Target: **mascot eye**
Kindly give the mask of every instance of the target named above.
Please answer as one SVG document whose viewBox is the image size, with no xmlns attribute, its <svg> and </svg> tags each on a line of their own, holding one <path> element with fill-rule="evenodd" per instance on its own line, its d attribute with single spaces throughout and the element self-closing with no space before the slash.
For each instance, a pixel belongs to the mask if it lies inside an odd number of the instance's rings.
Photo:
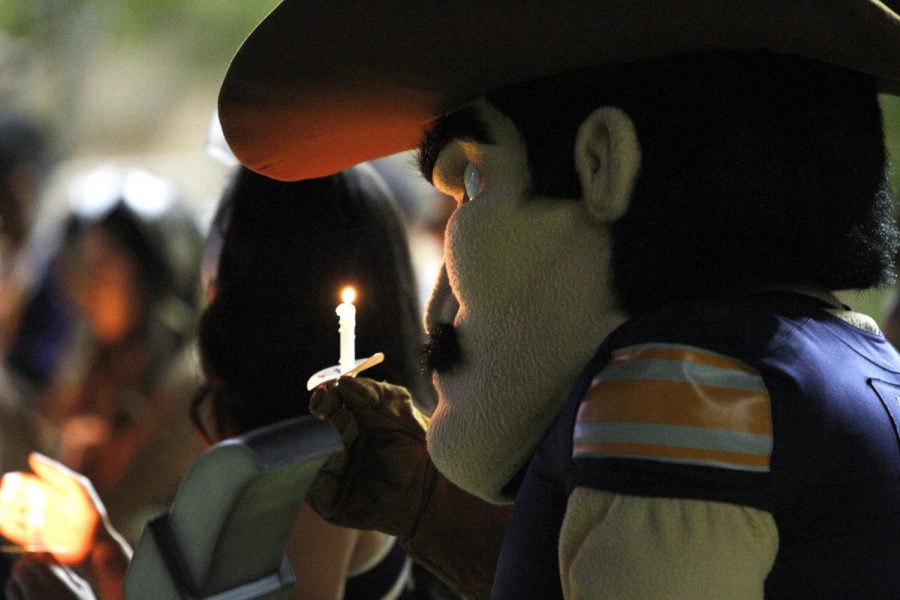
<svg viewBox="0 0 900 600">
<path fill-rule="evenodd" d="M 463 176 L 463 180 L 465 191 L 465 195 L 463 199 L 464 203 L 477 198 L 483 192 L 483 186 L 482 177 L 479 169 L 471 161 L 466 164 Z"/>
</svg>

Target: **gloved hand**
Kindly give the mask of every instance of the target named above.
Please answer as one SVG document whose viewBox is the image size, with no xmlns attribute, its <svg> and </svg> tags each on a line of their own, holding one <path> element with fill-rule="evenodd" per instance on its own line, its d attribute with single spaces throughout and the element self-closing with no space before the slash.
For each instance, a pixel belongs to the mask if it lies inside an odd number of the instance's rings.
<svg viewBox="0 0 900 600">
<path fill-rule="evenodd" d="M 405 388 L 369 379 L 345 377 L 317 388 L 310 399 L 310 413 L 327 420 L 337 429 L 347 450 L 335 456 L 322 468 L 307 497 L 307 502 L 324 518 L 335 524 L 358 529 L 376 530 L 402 538 L 411 535 L 424 500 L 424 490 L 430 487 L 434 473 L 426 451 L 424 430 L 413 414 L 409 393 Z"/>
<path fill-rule="evenodd" d="M 361 529 L 373 529 L 397 536 L 409 555 L 463 596 L 488 599 L 510 507 L 492 505 L 461 490 L 439 474 L 427 454 L 424 429 L 413 414 L 410 396 L 404 388 L 363 378 L 342 378 L 317 388 L 310 401 L 311 413 L 329 421 L 341 435 L 348 450 L 332 458 L 322 470 L 307 496 L 307 502 L 325 519 L 335 524 Z"/>
</svg>

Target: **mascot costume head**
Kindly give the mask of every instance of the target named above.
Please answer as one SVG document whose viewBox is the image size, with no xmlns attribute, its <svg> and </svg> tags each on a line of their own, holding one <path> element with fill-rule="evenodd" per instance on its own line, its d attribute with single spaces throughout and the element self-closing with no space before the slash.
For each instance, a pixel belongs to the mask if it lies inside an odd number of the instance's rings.
<svg viewBox="0 0 900 600">
<path fill-rule="evenodd" d="M 675 302 L 777 288 L 823 291 L 870 286 L 890 281 L 898 234 L 892 224 L 878 92 L 900 93 L 900 6 L 890 1 L 685 3 L 658 1 L 523 4 L 509 1 L 403 2 L 285 1 L 251 35 L 231 65 L 220 95 L 220 119 L 233 152 L 250 168 L 282 180 L 325 175 L 378 156 L 417 147 L 422 174 L 459 203 L 447 227 L 444 268 L 430 300 L 426 318 L 432 341 L 427 359 L 441 398 L 428 432 L 429 451 L 439 470 L 461 487 L 493 502 L 509 497 L 508 488 L 556 417 L 575 378 L 605 335 L 629 316 Z"/>
</svg>

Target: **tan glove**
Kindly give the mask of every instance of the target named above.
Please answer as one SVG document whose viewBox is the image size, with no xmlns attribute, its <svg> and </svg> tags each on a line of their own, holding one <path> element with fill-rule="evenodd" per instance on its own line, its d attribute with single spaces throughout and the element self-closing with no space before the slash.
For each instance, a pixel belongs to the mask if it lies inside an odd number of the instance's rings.
<svg viewBox="0 0 900 600">
<path fill-rule="evenodd" d="M 334 524 L 366 530 L 373 529 L 397 536 L 410 556 L 434 573 L 458 593 L 471 598 L 489 598 L 495 569 L 510 508 L 487 503 L 461 490 L 439 474 L 427 454 L 424 430 L 413 414 L 410 396 L 405 388 L 362 378 L 341 378 L 337 384 L 326 384 L 317 389 L 309 403 L 312 414 L 327 419 L 338 430 L 348 450 L 334 457 L 322 470 L 307 496 L 308 503 L 324 518 Z"/>
</svg>

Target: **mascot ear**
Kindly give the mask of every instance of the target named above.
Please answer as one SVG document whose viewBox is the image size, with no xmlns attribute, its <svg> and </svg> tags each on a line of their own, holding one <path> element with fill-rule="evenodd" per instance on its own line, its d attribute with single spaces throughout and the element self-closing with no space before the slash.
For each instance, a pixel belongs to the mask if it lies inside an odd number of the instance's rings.
<svg viewBox="0 0 900 600">
<path fill-rule="evenodd" d="M 579 175 L 583 196 L 592 215 L 602 223 L 612 223 L 624 215 L 628 208 L 635 181 L 640 170 L 641 154 L 637 134 L 631 118 L 622 109 L 607 106 L 596 109 L 582 122 L 576 135 L 574 154 L 576 169 Z"/>
</svg>

